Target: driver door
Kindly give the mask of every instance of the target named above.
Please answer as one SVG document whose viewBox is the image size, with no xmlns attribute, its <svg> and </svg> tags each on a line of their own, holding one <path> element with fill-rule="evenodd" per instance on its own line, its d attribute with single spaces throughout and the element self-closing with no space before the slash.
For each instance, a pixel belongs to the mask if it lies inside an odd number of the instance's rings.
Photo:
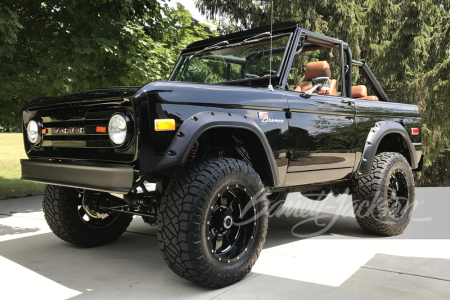
<svg viewBox="0 0 450 300">
<path fill-rule="evenodd" d="M 340 75 L 339 50 L 317 45 L 309 48 L 305 47 L 302 52 L 294 58 L 288 81 L 290 89 L 286 93 L 291 117 L 289 121 L 289 138 L 290 146 L 288 154 L 289 158 L 285 186 L 323 183 L 332 181 L 350 179 L 355 165 L 356 155 L 355 138 L 356 130 L 354 101 L 350 98 L 342 97 L 340 89 L 341 83 L 339 79 Z M 316 90 L 310 95 L 305 95 L 305 92 L 313 88 L 312 80 L 319 77 L 328 77 L 330 82 L 330 89 L 320 91 Z"/>
<path fill-rule="evenodd" d="M 291 186 L 324 182 L 350 178 L 354 168 L 356 155 L 355 142 L 356 125 L 354 121 L 355 107 L 352 100 L 336 96 L 314 95 L 307 99 L 300 97 L 298 92 L 287 92 L 288 103 L 292 118 L 289 121 L 290 146 L 288 167 L 285 185 Z"/>
</svg>

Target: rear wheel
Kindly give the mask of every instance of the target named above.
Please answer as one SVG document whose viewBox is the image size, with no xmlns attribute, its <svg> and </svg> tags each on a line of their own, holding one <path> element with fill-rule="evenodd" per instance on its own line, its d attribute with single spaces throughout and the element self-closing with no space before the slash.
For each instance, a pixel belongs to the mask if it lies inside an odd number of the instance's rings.
<svg viewBox="0 0 450 300">
<path fill-rule="evenodd" d="M 61 186 L 47 185 L 45 191 L 43 203 L 44 216 L 53 233 L 63 240 L 67 242 L 86 247 L 91 247 L 103 245 L 113 241 L 119 237 L 126 229 L 132 220 L 132 215 L 123 213 L 107 213 L 98 208 L 98 204 L 101 203 L 105 206 L 114 206 L 115 199 L 106 193 L 86 191 Z"/>
<path fill-rule="evenodd" d="M 175 176 L 169 185 L 161 202 L 161 209 L 158 218 L 158 237 L 162 254 L 167 264 L 175 273 L 184 278 L 211 287 L 222 287 L 238 281 L 244 277 L 250 271 L 257 259 L 265 241 L 268 223 L 267 202 L 264 192 L 264 187 L 257 173 L 247 164 L 239 160 L 227 158 L 215 158 L 196 161 L 186 165 Z"/>
<path fill-rule="evenodd" d="M 374 234 L 387 236 L 391 236 L 401 234 L 406 228 L 410 221 L 413 209 L 415 197 L 414 178 L 409 164 L 405 157 L 398 153 L 385 152 L 377 155 L 374 160 L 372 168 L 372 174 L 366 177 L 361 178 L 357 181 L 356 190 L 353 196 L 353 202 L 356 219 L 362 229 Z"/>
</svg>

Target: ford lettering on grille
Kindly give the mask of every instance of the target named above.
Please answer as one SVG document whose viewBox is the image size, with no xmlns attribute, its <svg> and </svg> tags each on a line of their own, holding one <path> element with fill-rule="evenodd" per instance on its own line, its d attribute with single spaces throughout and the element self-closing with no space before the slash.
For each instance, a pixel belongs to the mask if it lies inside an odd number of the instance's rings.
<svg viewBox="0 0 450 300">
<path fill-rule="evenodd" d="M 53 128 L 52 133 L 55 134 L 78 134 L 83 133 L 83 128 L 81 127 L 71 127 L 67 128 Z"/>
</svg>

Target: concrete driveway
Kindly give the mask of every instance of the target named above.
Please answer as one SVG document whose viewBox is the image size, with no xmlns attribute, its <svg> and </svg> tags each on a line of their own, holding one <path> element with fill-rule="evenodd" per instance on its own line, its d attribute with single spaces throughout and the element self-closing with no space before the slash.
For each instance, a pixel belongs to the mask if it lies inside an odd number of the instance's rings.
<svg viewBox="0 0 450 300">
<path fill-rule="evenodd" d="M 41 197 L 0 201 L 0 299 L 177 299 L 277 299 L 281 298 L 298 299 L 450 299 L 450 188 L 418 188 L 414 218 L 405 232 L 399 237 L 384 238 L 369 236 L 360 229 L 351 210 L 351 197 L 329 198 L 321 202 L 307 200 L 299 194 L 290 194 L 283 216 L 275 216 L 270 219 L 268 237 L 263 251 L 252 272 L 240 282 L 219 290 L 208 289 L 180 278 L 168 269 L 159 252 L 155 228 L 144 224 L 140 217 L 136 217 L 126 233 L 114 243 L 101 247 L 86 249 L 63 242 L 51 233 L 44 219 L 41 207 Z"/>
</svg>

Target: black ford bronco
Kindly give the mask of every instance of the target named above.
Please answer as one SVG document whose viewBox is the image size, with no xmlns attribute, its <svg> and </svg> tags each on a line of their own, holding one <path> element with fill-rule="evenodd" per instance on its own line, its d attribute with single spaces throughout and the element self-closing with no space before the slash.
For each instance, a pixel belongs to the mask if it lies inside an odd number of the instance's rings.
<svg viewBox="0 0 450 300">
<path fill-rule="evenodd" d="M 421 170 L 422 160 L 419 111 L 416 105 L 391 103 L 366 63 L 353 60 L 350 47 L 346 42 L 302 29 L 292 22 L 275 25 L 234 33 L 192 43 L 182 53 L 167 81 L 152 82 L 140 87 L 118 87 L 90 90 L 62 97 L 36 99 L 27 105 L 23 112 L 24 144 L 29 159 L 21 161 L 22 179 L 47 184 L 43 204 L 45 217 L 52 231 L 64 241 L 86 247 L 102 245 L 117 239 L 126 229 L 135 215 L 141 216 L 146 223 L 158 226 L 158 240 L 164 260 L 173 271 L 182 277 L 210 287 L 222 287 L 243 279 L 256 262 L 265 242 L 269 213 L 279 208 L 289 192 L 300 192 L 314 201 L 320 192 L 339 194 L 351 192 L 357 221 L 366 232 L 387 236 L 401 234 L 410 221 L 415 197 L 413 171 Z"/>
</svg>

